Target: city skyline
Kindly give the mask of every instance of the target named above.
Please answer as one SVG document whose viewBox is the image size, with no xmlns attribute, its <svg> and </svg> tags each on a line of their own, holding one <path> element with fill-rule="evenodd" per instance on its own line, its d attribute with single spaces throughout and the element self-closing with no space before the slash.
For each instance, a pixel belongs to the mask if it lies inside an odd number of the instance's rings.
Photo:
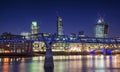
<svg viewBox="0 0 120 72">
<path fill-rule="evenodd" d="M 63 18 L 62 19 L 63 22 L 62 23 L 64 27 L 64 33 L 67 34 L 74 33 L 78 34 L 79 31 L 84 31 L 87 36 L 94 36 L 94 27 L 97 22 L 98 18 L 99 20 L 100 14 L 104 19 L 104 21 L 109 23 L 110 24 L 109 29 L 108 36 L 113 36 L 111 37 L 120 36 L 119 28 L 120 26 L 120 21 L 119 23 L 120 15 L 120 9 L 119 11 L 120 4 L 119 0 L 90 0 L 92 1 L 86 0 L 79 0 L 81 1 L 75 0 L 55 0 L 57 1 L 51 0 L 53 1 L 45 0 L 20 0 L 17 1 L 13 0 L 9 1 L 5 0 L 0 2 L 0 10 L 1 8 L 0 15 L 0 34 L 4 32 L 9 32 L 17 34 L 19 34 L 22 32 L 30 32 L 30 28 L 32 21 L 37 21 L 40 28 L 40 32 L 45 32 L 56 33 L 56 23 L 57 15 L 58 15 Z"/>
</svg>

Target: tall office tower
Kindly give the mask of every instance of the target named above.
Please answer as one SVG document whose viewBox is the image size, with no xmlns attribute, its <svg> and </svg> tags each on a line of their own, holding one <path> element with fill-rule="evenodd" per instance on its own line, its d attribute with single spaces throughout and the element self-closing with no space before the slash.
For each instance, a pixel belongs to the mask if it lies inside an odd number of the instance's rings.
<svg viewBox="0 0 120 72">
<path fill-rule="evenodd" d="M 100 18 L 95 26 L 95 37 L 98 38 L 107 38 L 108 36 L 108 23 L 104 22 L 105 21 L 101 18 Z"/>
<path fill-rule="evenodd" d="M 39 32 L 39 27 L 37 26 L 37 22 L 35 21 L 33 21 L 31 25 L 31 38 L 33 39 L 37 38 L 38 35 L 37 35 Z"/>
<path fill-rule="evenodd" d="M 64 35 L 64 31 L 62 23 L 62 18 L 58 16 L 57 19 L 57 37 L 62 37 Z"/>
<path fill-rule="evenodd" d="M 107 38 L 108 36 L 108 31 L 109 27 L 108 23 L 105 23 L 104 28 L 104 37 Z"/>
</svg>

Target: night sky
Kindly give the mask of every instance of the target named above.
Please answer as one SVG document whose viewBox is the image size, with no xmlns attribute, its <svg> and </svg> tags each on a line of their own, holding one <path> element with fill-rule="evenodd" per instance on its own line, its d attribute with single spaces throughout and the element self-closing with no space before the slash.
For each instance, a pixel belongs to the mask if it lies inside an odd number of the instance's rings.
<svg viewBox="0 0 120 72">
<path fill-rule="evenodd" d="M 56 31 L 56 21 L 57 15 L 61 16 L 63 20 L 64 32 L 66 34 L 74 33 L 78 34 L 79 31 L 84 31 L 87 36 L 94 36 L 94 26 L 97 22 L 97 21 L 100 16 L 104 18 L 104 21 L 109 23 L 109 36 L 112 37 L 120 36 L 120 0 L 0 0 L 0 34 L 2 34 L 4 32 L 10 32 L 14 34 L 19 34 L 22 32 L 30 32 L 30 28 L 32 20 L 33 21 L 37 21 L 40 28 L 40 32 L 48 32 L 55 33 Z"/>
</svg>

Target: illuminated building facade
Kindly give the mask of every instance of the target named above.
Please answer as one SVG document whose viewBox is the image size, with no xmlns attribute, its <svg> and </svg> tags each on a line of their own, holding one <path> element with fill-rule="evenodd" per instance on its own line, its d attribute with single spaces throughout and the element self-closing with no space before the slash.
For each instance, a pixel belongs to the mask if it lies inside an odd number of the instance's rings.
<svg viewBox="0 0 120 72">
<path fill-rule="evenodd" d="M 64 35 L 64 31 L 62 23 L 62 18 L 58 16 L 57 19 L 57 37 L 62 37 Z"/>
<path fill-rule="evenodd" d="M 104 52 L 106 48 L 106 51 L 111 52 L 115 52 L 120 53 L 120 39 L 116 38 L 103 38 L 87 37 L 78 37 L 74 36 L 74 33 L 71 40 L 71 37 L 67 37 L 59 38 L 59 40 L 56 38 L 53 39 L 53 44 L 51 46 L 53 52 L 91 52 L 95 51 L 93 52 L 98 52 L 102 51 Z M 21 36 L 21 37 L 17 35 L 18 36 L 12 35 L 8 35 L 4 34 L 6 35 L 1 35 L 0 40 L 0 53 L 25 53 L 40 52 L 44 52 L 46 51 L 46 47 L 43 39 L 40 35 L 37 39 L 38 40 L 30 40 L 32 39 L 28 40 L 26 39 Z M 46 41 L 51 41 L 52 37 L 49 35 L 45 36 Z"/>
<path fill-rule="evenodd" d="M 16 35 L 9 32 L 5 32 L 1 34 L 3 35 L 0 36 L 0 38 L 6 39 L 13 38 L 24 38 L 24 36 L 20 35 Z"/>
<path fill-rule="evenodd" d="M 32 53 L 32 41 L 31 40 L 27 40 L 27 39 L 20 35 L 17 35 L 5 32 L 6 33 L 3 33 L 0 37 L 0 53 L 3 54 L 5 53 L 10 54 L 8 53 L 15 54 L 28 54 Z"/>
<path fill-rule="evenodd" d="M 30 39 L 31 34 L 28 32 L 22 32 L 20 35 L 24 36 L 26 39 Z"/>
<path fill-rule="evenodd" d="M 59 40 L 56 38 L 54 38 L 54 42 L 51 46 L 53 52 L 87 52 L 89 53 L 94 51 L 95 52 L 104 52 L 106 48 L 106 51 L 111 52 L 115 52 L 116 50 L 119 54 L 120 52 L 120 39 L 108 38 L 102 38 L 86 37 L 80 37 L 82 38 L 78 37 L 75 37 L 71 39 L 71 37 L 68 37 L 68 38 L 64 40 L 65 39 L 59 39 Z M 34 42 L 33 45 L 33 51 L 36 52 L 44 52 L 46 51 L 46 47 L 44 42 L 41 37 L 40 39 L 39 37 L 39 40 Z M 46 37 L 49 42 L 51 39 L 51 37 Z"/>
<path fill-rule="evenodd" d="M 39 28 L 36 21 L 33 21 L 31 25 L 31 38 L 33 39 L 37 38 L 37 34 L 39 33 Z"/>
<path fill-rule="evenodd" d="M 104 22 L 105 21 L 101 18 L 100 18 L 95 26 L 95 37 L 98 38 L 107 38 L 108 36 L 108 24 Z"/>
</svg>

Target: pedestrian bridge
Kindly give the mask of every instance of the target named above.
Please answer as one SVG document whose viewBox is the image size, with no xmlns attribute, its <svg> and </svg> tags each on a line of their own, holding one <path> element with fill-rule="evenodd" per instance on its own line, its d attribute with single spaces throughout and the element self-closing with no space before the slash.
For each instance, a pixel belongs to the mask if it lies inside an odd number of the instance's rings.
<svg viewBox="0 0 120 72">
<path fill-rule="evenodd" d="M 65 36 L 67 37 L 62 37 L 58 38 L 53 36 L 46 36 L 44 37 L 46 41 L 51 42 L 53 42 L 52 46 L 51 44 L 52 51 L 63 51 L 78 52 L 82 52 L 87 51 L 92 53 L 93 51 L 93 53 L 101 51 L 102 52 L 108 51 L 106 52 L 110 53 L 109 52 L 111 53 L 112 52 L 116 52 L 118 51 L 119 53 L 120 48 L 119 50 L 120 46 L 120 39 L 118 38 L 102 38 L 86 37 L 78 37 L 72 38 Z M 45 51 L 46 49 L 46 47 L 43 39 L 40 35 L 38 38 L 34 39 L 17 38 L 0 38 L 0 53 L 32 53 L 34 51 Z"/>
<path fill-rule="evenodd" d="M 88 52 L 95 54 L 96 53 L 102 53 L 111 54 L 120 53 L 120 48 L 110 49 L 111 48 L 104 49 L 106 48 L 101 48 L 99 49 L 98 49 L 94 50 L 96 49 L 92 49 Z"/>
</svg>

